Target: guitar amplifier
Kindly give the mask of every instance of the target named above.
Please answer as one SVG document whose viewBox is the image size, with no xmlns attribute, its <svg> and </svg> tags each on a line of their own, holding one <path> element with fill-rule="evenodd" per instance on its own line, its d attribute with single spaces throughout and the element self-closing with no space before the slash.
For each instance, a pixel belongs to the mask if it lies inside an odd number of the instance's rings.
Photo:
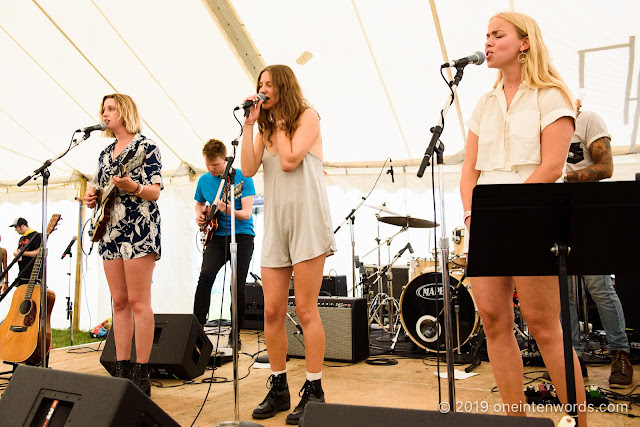
<svg viewBox="0 0 640 427">
<path fill-rule="evenodd" d="M 366 298 L 334 297 L 318 297 L 318 308 L 325 332 L 326 342 L 325 359 L 346 362 L 358 362 L 369 358 L 369 334 Z M 287 355 L 294 357 L 304 357 L 304 335 L 299 332 L 294 323 L 286 318 L 286 328 L 288 340 L 288 346 Z M 299 325 L 300 323 L 296 313 L 295 299 L 290 296 L 287 311 Z"/>
</svg>

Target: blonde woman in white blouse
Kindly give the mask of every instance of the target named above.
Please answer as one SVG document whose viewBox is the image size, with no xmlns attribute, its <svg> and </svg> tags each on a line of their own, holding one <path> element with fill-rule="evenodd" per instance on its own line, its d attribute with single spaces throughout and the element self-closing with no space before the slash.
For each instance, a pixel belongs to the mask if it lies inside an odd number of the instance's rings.
<svg viewBox="0 0 640 427">
<path fill-rule="evenodd" d="M 469 229 L 472 209 L 472 192 L 476 185 L 502 183 L 532 183 L 555 182 L 561 178 L 573 132 L 575 115 L 572 96 L 559 74 L 551 64 L 538 25 L 531 17 L 513 12 L 503 12 L 492 17 L 489 22 L 485 50 L 488 67 L 498 69 L 498 77 L 494 89 L 481 97 L 467 123 L 469 128 L 460 187 L 465 224 Z M 507 413 L 511 415 L 524 415 L 523 368 L 521 354 L 513 332 L 513 314 L 512 301 L 513 289 L 517 290 L 522 313 L 533 336 L 536 340 L 559 396 L 565 404 L 567 400 L 561 325 L 559 320 L 560 308 L 558 279 L 554 276 L 540 277 L 479 277 L 471 279 L 472 288 L 485 331 L 489 356 L 496 381 Z M 585 391 L 577 357 L 574 352 L 574 361 L 578 405 L 585 402 Z M 586 413 L 579 412 L 579 423 L 586 426 Z"/>
</svg>

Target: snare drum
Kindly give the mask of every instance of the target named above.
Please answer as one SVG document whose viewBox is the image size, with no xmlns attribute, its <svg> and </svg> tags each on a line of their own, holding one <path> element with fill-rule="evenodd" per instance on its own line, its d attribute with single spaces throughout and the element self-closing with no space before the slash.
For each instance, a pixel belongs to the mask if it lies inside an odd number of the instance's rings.
<svg viewBox="0 0 640 427">
<path fill-rule="evenodd" d="M 441 285 L 442 273 L 426 273 L 415 278 L 404 288 L 400 300 L 400 316 L 403 328 L 414 343 L 428 351 L 438 351 L 438 334 L 443 334 L 440 344 L 440 351 L 445 351 L 443 298 Z M 454 349 L 457 349 L 463 345 L 478 331 L 480 323 L 476 306 L 468 286 L 460 282 L 454 277 L 450 276 L 450 286 L 452 299 L 451 303 Z M 436 299 L 438 306 L 436 310 Z"/>
<path fill-rule="evenodd" d="M 466 256 L 464 252 L 465 241 L 466 227 L 457 227 L 453 230 L 452 235 L 453 250 L 451 254 L 452 256 L 451 262 L 456 266 L 460 268 L 463 268 L 467 266 L 467 261 Z"/>
</svg>

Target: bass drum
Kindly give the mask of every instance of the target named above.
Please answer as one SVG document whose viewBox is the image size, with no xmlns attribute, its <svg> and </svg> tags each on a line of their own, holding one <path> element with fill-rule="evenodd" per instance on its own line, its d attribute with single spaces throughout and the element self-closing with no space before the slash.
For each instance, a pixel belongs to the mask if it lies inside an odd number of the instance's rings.
<svg viewBox="0 0 640 427">
<path fill-rule="evenodd" d="M 400 318 L 405 331 L 413 342 L 428 351 L 445 351 L 444 319 L 443 302 L 442 273 L 426 273 L 415 278 L 405 286 L 400 299 Z M 479 318 L 475 303 L 469 291 L 467 286 L 454 277 L 450 276 L 450 286 L 452 299 L 451 304 L 454 349 L 457 349 L 467 342 L 479 330 Z M 443 335 L 438 346 L 438 336 Z M 436 300 L 438 305 L 436 310 Z M 456 313 L 456 304 L 458 308 Z"/>
</svg>

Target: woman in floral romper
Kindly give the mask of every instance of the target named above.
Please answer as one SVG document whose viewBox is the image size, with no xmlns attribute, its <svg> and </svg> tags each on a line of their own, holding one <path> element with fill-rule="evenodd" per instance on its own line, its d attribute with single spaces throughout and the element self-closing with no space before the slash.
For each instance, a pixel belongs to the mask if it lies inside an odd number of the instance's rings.
<svg viewBox="0 0 640 427">
<path fill-rule="evenodd" d="M 148 361 L 154 336 L 154 317 L 151 305 L 151 285 L 153 269 L 161 254 L 160 239 L 160 215 L 157 204 L 162 185 L 160 152 L 156 144 L 140 134 L 140 119 L 135 102 L 128 95 L 114 94 L 104 96 L 99 113 L 107 128 L 104 135 L 117 138 L 101 152 L 99 159 L 97 171 L 87 190 L 84 200 L 89 208 L 96 207 L 99 190 L 103 190 L 112 183 L 117 187 L 117 193 L 106 229 L 99 242 L 99 253 L 102 257 L 104 269 L 113 302 L 113 331 L 115 339 L 117 361 L 111 375 L 130 379 L 142 390 L 150 396 L 150 383 L 148 375 Z M 131 345 L 135 322 L 136 361 L 130 361 Z M 121 165 L 129 165 L 121 177 L 118 172 Z"/>
</svg>

